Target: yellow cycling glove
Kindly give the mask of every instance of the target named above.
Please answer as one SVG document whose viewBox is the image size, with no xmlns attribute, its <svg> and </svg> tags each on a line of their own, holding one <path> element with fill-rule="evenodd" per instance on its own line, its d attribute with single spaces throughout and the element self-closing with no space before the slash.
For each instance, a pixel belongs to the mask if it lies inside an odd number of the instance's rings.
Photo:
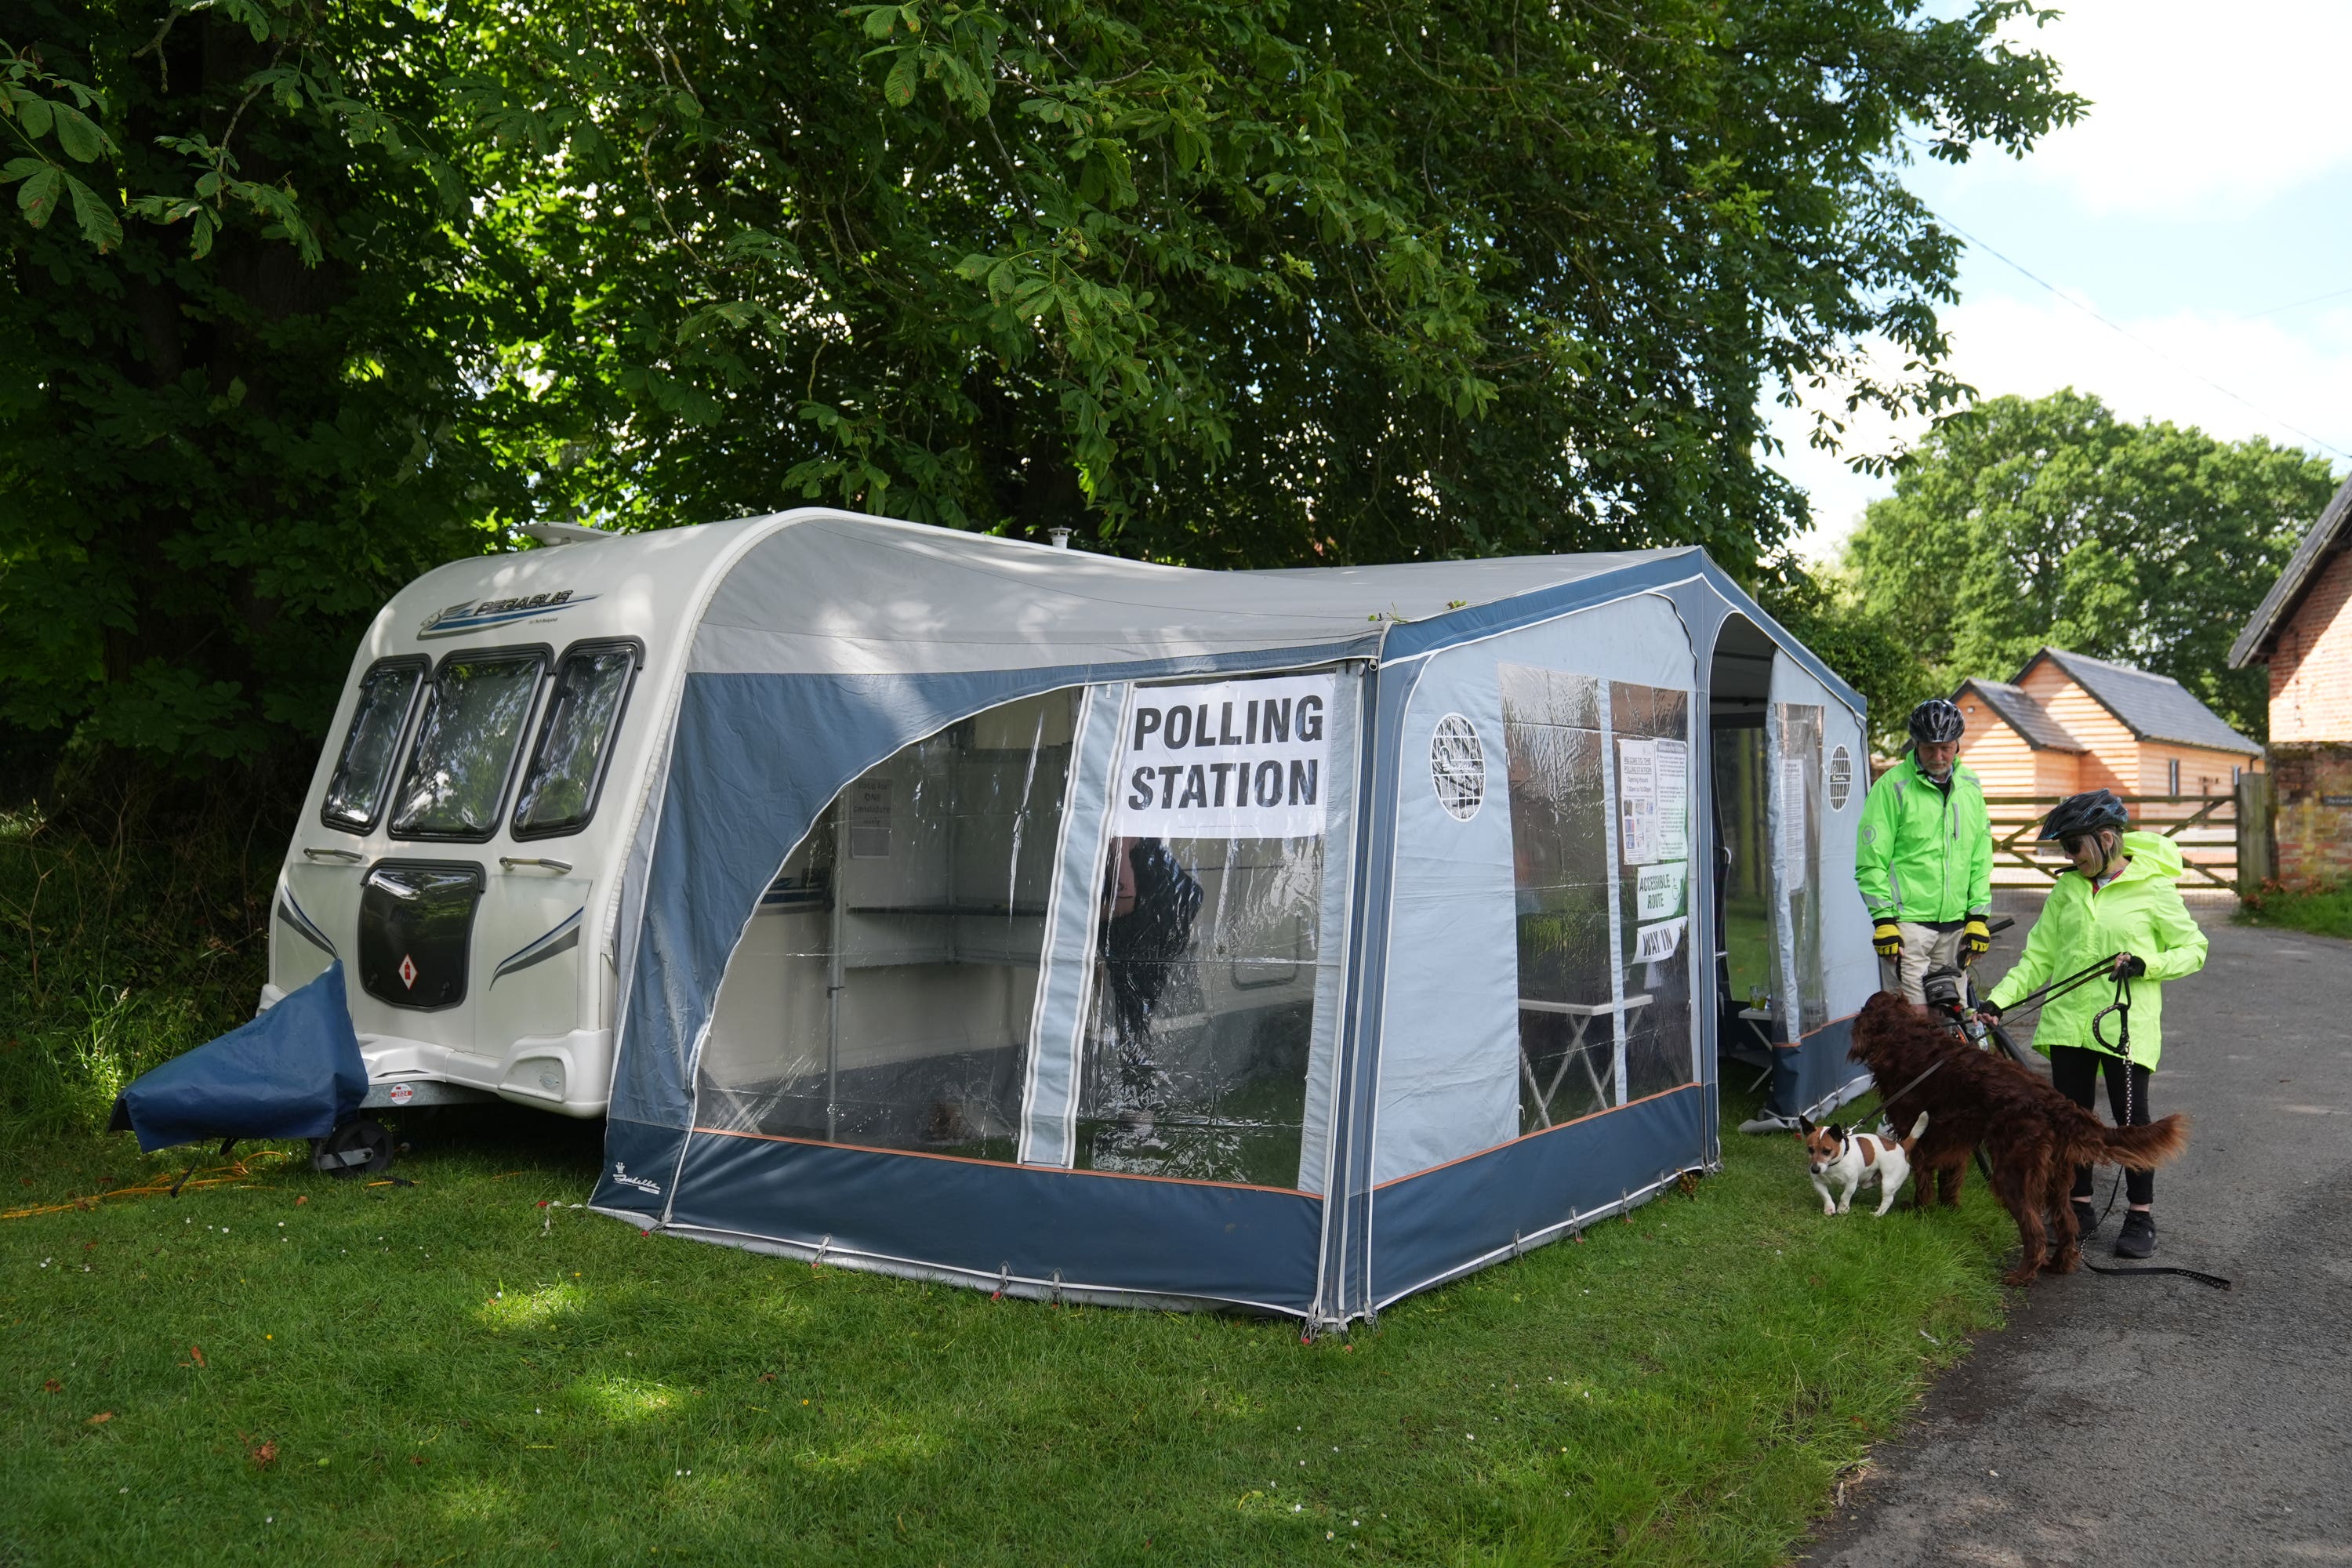
<svg viewBox="0 0 2352 1568">
<path fill-rule="evenodd" d="M 1990 951 L 1991 940 L 1986 920 L 1979 916 L 1971 916 L 1966 921 L 1963 930 L 1962 946 L 1967 955 L 1971 958 L 1981 956 Z"/>
<path fill-rule="evenodd" d="M 1881 920 L 1875 923 L 1873 942 L 1874 949 L 1880 957 L 1891 961 L 1900 959 L 1902 949 L 1902 939 L 1898 923 L 1890 920 Z"/>
</svg>

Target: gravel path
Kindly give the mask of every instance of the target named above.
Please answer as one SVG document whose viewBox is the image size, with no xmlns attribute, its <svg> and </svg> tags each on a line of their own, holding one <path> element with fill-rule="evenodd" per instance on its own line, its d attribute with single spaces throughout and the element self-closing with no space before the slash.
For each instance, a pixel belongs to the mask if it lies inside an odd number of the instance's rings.
<svg viewBox="0 0 2352 1568">
<path fill-rule="evenodd" d="M 2155 1110 L 2190 1111 L 2196 1126 L 2189 1152 L 2157 1177 L 2158 1258 L 2233 1279 L 2229 1294 L 2179 1278 L 2046 1277 L 2014 1300 L 2009 1321 L 1930 1393 L 1914 1426 L 1875 1454 L 1872 1474 L 1801 1560 L 1843 1568 L 1894 1568 L 1912 1564 L 2352 1564 L 2352 943 L 2213 924 L 2206 971 L 2166 988 L 2166 1057 L 2155 1084 Z M 2121 1202 L 2085 1254 L 2108 1264 Z M 2101 1173 L 2097 1200 L 2104 1208 L 2111 1173 Z"/>
</svg>

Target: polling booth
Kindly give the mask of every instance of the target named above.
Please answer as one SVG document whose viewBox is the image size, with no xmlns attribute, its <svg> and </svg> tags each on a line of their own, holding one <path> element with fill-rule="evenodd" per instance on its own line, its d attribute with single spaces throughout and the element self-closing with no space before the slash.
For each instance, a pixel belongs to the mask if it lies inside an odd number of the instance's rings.
<svg viewBox="0 0 2352 1568">
<path fill-rule="evenodd" d="M 613 936 L 614 1063 L 598 1208 L 654 1230 L 1034 1297 L 1265 1310 L 1328 1328 L 1628 1207 L 1717 1159 L 1717 1044 L 1727 1026 L 1747 1031 L 1789 1110 L 1832 1106 L 1865 1081 L 1845 1057 L 1847 1022 L 1876 983 L 1852 858 L 1865 774 L 1862 701 L 1695 549 L 1272 573 L 1202 573 L 814 510 L 720 527 L 748 531 L 678 635 L 688 645 L 626 856 Z"/>
</svg>

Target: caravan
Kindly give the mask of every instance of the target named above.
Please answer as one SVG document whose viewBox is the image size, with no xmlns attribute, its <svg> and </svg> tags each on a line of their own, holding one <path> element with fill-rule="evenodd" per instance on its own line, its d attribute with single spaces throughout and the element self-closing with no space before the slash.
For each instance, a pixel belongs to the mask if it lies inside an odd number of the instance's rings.
<svg viewBox="0 0 2352 1568">
<path fill-rule="evenodd" d="M 1864 1081 L 1844 1057 L 1846 1024 L 1875 981 L 1851 863 L 1865 767 L 1861 700 L 1695 550 L 1281 572 L 1202 573 L 813 508 L 771 517 L 623 537 L 567 529 L 560 547 L 451 563 L 407 588 L 375 619 L 356 661 L 277 890 L 268 1005 L 342 958 L 375 1106 L 490 1096 L 607 1122 L 595 1206 L 647 1228 L 1021 1294 L 1241 1307 L 1332 1324 L 1624 1208 L 1716 1159 L 1717 1039 L 1769 1062 L 1787 1109 L 1831 1106 Z"/>
</svg>

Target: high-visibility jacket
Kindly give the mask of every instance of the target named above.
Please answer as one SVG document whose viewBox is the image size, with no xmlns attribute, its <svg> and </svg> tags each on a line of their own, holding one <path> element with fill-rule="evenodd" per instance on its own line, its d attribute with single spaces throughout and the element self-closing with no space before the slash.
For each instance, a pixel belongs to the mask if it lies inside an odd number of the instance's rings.
<svg viewBox="0 0 2352 1568">
<path fill-rule="evenodd" d="M 1956 761 L 1948 788 L 1940 788 L 1917 767 L 1915 752 L 1906 752 L 1870 788 L 1862 815 L 1856 854 L 1856 880 L 1872 919 L 1922 922 L 1952 921 L 1987 913 L 1990 907 L 1991 830 L 1980 783 L 1972 770 Z"/>
<path fill-rule="evenodd" d="M 2182 854 L 2174 840 L 2160 835 L 2127 831 L 2119 845 L 2131 862 L 2102 889 L 2071 868 L 2059 877 L 2017 963 L 1986 997 L 1994 1006 L 2006 1008 L 2039 987 L 2124 952 L 2142 959 L 2147 973 L 2128 980 L 2130 1059 L 2153 1070 L 2161 1052 L 2162 982 L 2199 971 L 2207 957 L 2208 939 L 2189 915 L 2175 883 L 2182 869 Z M 2070 1046 L 2120 1054 L 2102 1046 L 2091 1028 L 2093 1018 L 2116 1000 L 2116 984 L 2104 975 L 2050 1001 L 2039 1016 L 2032 1044 L 2046 1056 L 2053 1046 Z M 2111 1014 L 2100 1026 L 2107 1042 L 2115 1043 L 2120 1032 L 2117 1016 Z"/>
</svg>

